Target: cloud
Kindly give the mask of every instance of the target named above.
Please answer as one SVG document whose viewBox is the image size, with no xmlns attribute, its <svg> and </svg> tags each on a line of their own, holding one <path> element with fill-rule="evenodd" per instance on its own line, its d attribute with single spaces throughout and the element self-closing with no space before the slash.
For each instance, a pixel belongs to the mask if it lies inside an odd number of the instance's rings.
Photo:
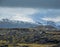
<svg viewBox="0 0 60 47">
<path fill-rule="evenodd" d="M 60 0 L 0 0 L 0 6 L 9 7 L 27 7 L 40 8 L 50 8 L 57 9 L 55 8 L 59 9 L 58 8 L 60 9 Z"/>
<path fill-rule="evenodd" d="M 35 23 L 36 22 L 32 19 L 28 17 L 18 14 L 17 13 L 15 17 L 14 15 L 11 19 L 12 20 L 22 21 L 29 22 Z"/>
<path fill-rule="evenodd" d="M 51 21 L 53 17 L 54 18 L 58 19 L 55 17 L 60 17 L 60 9 L 38 9 L 40 10 L 36 13 L 30 16 L 33 20 L 40 22 L 44 22 L 43 19 L 48 20 L 48 17 Z"/>
<path fill-rule="evenodd" d="M 31 8 L 23 8 L 21 7 L 17 8 L 13 7 L 15 8 L 9 7 L 3 7 L 5 8 L 1 7 L 0 8 L 0 19 L 7 18 L 13 20 L 18 20 L 22 21 L 33 22 L 33 23 L 38 22 L 45 22 L 42 20 L 54 21 L 55 22 L 59 22 L 60 20 L 60 9 L 43 9 Z"/>
<path fill-rule="evenodd" d="M 4 18 L 5 19 L 6 18 L 12 20 L 16 20 L 29 22 L 34 22 L 32 23 L 36 22 L 31 18 L 29 16 L 34 14 L 38 12 L 39 10 L 32 8 L 9 8 L 5 7 L 5 8 L 0 7 L 0 17 L 1 19 L 0 20 Z"/>
<path fill-rule="evenodd" d="M 47 17 L 41 19 L 47 21 L 59 22 L 60 22 L 60 16 L 56 17 L 52 18 L 54 17 Z"/>
</svg>

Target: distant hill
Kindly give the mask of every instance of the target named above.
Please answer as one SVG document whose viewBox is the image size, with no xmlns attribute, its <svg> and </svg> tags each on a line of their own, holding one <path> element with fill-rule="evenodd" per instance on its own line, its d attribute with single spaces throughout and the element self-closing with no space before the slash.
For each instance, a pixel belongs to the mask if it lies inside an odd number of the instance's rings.
<svg viewBox="0 0 60 47">
<path fill-rule="evenodd" d="M 2 19 L 0 22 L 0 28 L 28 28 L 32 27 L 30 28 L 37 26 L 37 24 L 28 22 L 21 21 L 17 21 L 6 19 Z"/>
<path fill-rule="evenodd" d="M 45 26 L 43 23 L 39 22 L 34 23 L 22 21 L 11 20 L 7 19 L 4 19 L 0 20 L 0 28 L 35 28 L 48 30 L 52 30 L 53 28 L 53 30 L 58 29 L 60 29 L 60 25 L 59 25 L 52 21 L 44 21 L 46 22 Z M 36 25 L 36 23 L 37 23 L 37 24 Z"/>
</svg>

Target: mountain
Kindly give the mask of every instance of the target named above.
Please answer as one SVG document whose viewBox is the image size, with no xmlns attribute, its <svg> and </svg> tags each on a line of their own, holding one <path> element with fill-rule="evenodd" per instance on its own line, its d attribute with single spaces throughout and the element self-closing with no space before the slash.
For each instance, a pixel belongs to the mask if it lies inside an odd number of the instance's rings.
<svg viewBox="0 0 60 47">
<path fill-rule="evenodd" d="M 44 21 L 45 23 L 44 24 L 39 21 L 38 21 L 36 23 L 26 22 L 25 21 L 16 21 L 16 20 L 2 19 L 2 20 L 0 20 L 0 28 L 33 28 L 35 27 L 39 29 L 48 29 L 51 30 L 51 29 L 60 29 L 60 25 L 57 24 L 58 24 L 52 21 Z M 45 25 L 44 25 L 45 24 Z M 45 28 L 44 28 L 45 27 Z"/>
<path fill-rule="evenodd" d="M 48 30 L 50 31 L 53 30 L 51 31 L 55 30 L 60 29 L 60 26 L 56 23 L 52 21 L 45 21 L 45 24 L 42 24 L 34 28 L 37 28 L 39 30 L 45 30 L 43 31 Z M 38 23 L 39 25 L 39 22 Z M 58 26 L 57 27 L 57 25 L 58 25 Z"/>
<path fill-rule="evenodd" d="M 22 21 L 18 21 L 6 19 L 2 19 L 1 21 L 0 19 L 0 28 L 28 28 L 32 27 L 31 28 L 39 25 L 37 24 L 28 22 Z"/>
<path fill-rule="evenodd" d="M 47 21 L 47 25 L 53 26 L 54 27 L 58 29 L 59 31 L 60 29 L 60 22 L 54 23 L 56 22 L 51 21 Z"/>
</svg>

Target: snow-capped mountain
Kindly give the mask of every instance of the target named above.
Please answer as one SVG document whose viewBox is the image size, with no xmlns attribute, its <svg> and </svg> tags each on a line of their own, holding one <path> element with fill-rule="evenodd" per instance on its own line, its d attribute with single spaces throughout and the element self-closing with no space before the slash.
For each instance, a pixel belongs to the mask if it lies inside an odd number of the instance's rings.
<svg viewBox="0 0 60 47">
<path fill-rule="evenodd" d="M 28 28 L 37 26 L 37 24 L 29 22 L 22 21 L 18 21 L 6 19 L 2 19 L 1 21 L 0 19 L 0 28 Z"/>
<path fill-rule="evenodd" d="M 37 27 L 43 25 L 43 27 L 45 23 L 46 26 L 50 26 L 54 27 L 58 29 L 60 29 L 60 25 L 59 25 L 56 23 L 52 21 L 42 21 L 42 24 L 40 21 L 36 21 L 36 23 L 29 22 L 23 21 L 19 21 L 6 19 L 2 19 L 1 21 L 0 19 L 0 28 L 30 28 Z M 43 22 L 44 22 L 44 23 L 43 24 Z"/>
</svg>

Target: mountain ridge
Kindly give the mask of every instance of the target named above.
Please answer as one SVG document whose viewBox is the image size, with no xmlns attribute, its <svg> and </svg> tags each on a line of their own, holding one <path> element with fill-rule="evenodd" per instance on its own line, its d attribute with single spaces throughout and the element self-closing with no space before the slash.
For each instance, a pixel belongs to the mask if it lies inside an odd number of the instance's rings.
<svg viewBox="0 0 60 47">
<path fill-rule="evenodd" d="M 19 21 L 6 19 L 2 19 L 1 21 L 0 19 L 0 28 L 31 28 L 38 27 L 42 25 L 45 26 L 49 26 L 47 25 L 54 27 L 58 29 L 60 29 L 60 25 L 59 25 L 56 23 L 52 21 L 44 21 L 47 23 L 45 25 L 39 21 L 38 23 L 38 21 L 35 23 L 23 21 Z"/>
<path fill-rule="evenodd" d="M 28 22 L 22 21 L 17 21 L 6 19 L 2 19 L 0 22 L 0 28 L 28 28 L 32 27 L 37 26 L 37 24 Z"/>
</svg>

